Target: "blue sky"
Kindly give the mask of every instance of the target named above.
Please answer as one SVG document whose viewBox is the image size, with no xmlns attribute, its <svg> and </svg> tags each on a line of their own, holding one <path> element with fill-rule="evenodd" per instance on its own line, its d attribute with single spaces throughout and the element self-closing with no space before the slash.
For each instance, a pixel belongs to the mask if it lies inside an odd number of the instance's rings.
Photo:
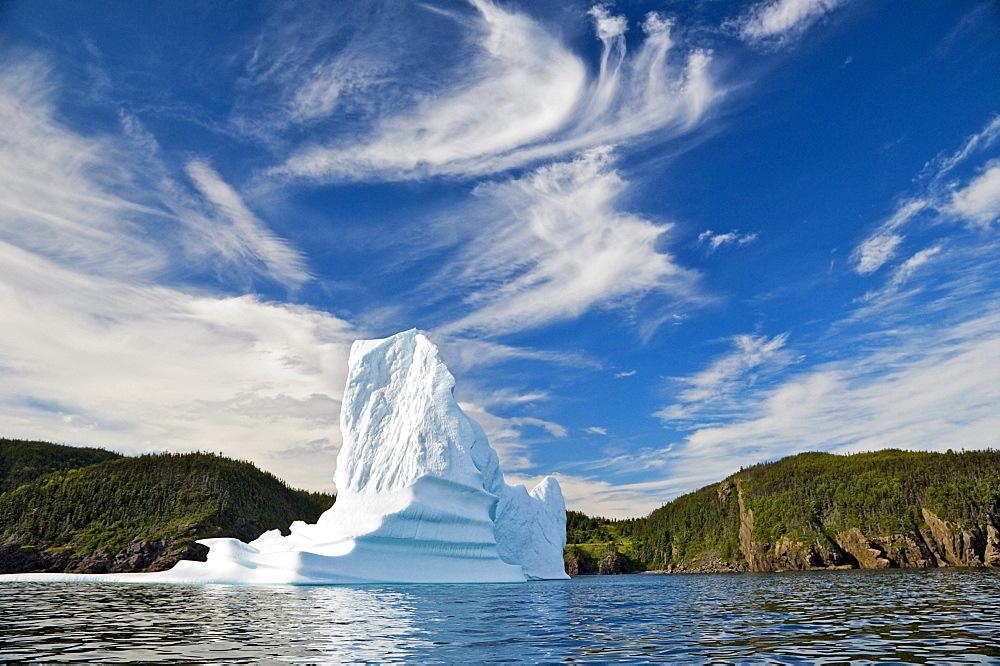
<svg viewBox="0 0 1000 666">
<path fill-rule="evenodd" d="M 754 463 L 800 452 L 997 447 L 1000 442 L 1000 9 L 995 2 L 901 3 L 853 0 L 530 2 L 227 3 L 15 2 L 0 8 L 0 435 L 106 447 L 126 452 L 208 450 L 250 460 L 300 487 L 331 489 L 347 354 L 353 339 L 386 336 L 415 326 L 428 333 L 457 377 L 459 402 L 486 428 L 512 483 L 557 474 L 571 508 L 608 516 L 642 515 L 668 500 Z"/>
</svg>

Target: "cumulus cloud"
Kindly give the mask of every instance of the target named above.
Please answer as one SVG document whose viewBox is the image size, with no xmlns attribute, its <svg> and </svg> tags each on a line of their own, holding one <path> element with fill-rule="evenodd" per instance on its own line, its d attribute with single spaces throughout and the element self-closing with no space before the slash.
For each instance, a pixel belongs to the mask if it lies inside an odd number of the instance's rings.
<svg viewBox="0 0 1000 666">
<path fill-rule="evenodd" d="M 518 180 L 484 185 L 476 190 L 480 201 L 467 214 L 476 220 L 477 233 L 459 253 L 454 262 L 439 278 L 440 285 L 459 285 L 467 295 L 464 306 L 471 311 L 441 329 L 450 333 L 468 331 L 495 334 L 534 327 L 560 319 L 575 317 L 596 306 L 617 306 L 657 289 L 679 298 L 694 297 L 694 274 L 676 265 L 670 256 L 658 250 L 658 238 L 671 228 L 619 210 L 616 204 L 627 186 L 614 168 L 609 151 L 593 151 L 573 161 L 543 167 Z"/>
<path fill-rule="evenodd" d="M 487 0 L 470 0 L 476 11 L 473 29 L 465 36 L 474 44 L 474 56 L 445 90 L 426 95 L 410 107 L 380 118 L 370 136 L 362 141 L 308 146 L 299 150 L 271 173 L 323 181 L 365 179 L 405 179 L 437 174 L 464 176 L 488 174 L 604 144 L 623 142 L 651 132 L 666 131 L 668 138 L 688 130 L 697 123 L 720 93 L 709 72 L 711 56 L 702 50 L 677 55 L 669 21 L 651 13 L 641 26 L 646 38 L 635 54 L 625 53 L 625 20 L 598 6 L 591 11 L 603 49 L 597 77 L 590 76 L 583 61 L 533 19 L 497 6 Z"/>
<path fill-rule="evenodd" d="M 738 246 L 742 246 L 757 240 L 757 233 L 747 233 L 741 234 L 737 229 L 726 233 L 715 233 L 710 230 L 706 230 L 698 235 L 698 243 L 707 246 L 709 255 L 714 252 L 724 245 L 730 244 Z"/>
<path fill-rule="evenodd" d="M 753 44 L 764 41 L 780 42 L 797 37 L 824 16 L 846 2 L 846 0 L 775 0 L 756 4 L 738 21 L 740 37 Z"/>
</svg>

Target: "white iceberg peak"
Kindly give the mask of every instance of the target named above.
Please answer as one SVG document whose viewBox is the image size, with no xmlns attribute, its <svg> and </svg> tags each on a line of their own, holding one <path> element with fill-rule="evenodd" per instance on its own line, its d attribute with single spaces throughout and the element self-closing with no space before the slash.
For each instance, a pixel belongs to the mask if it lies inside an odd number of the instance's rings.
<svg viewBox="0 0 1000 666">
<path fill-rule="evenodd" d="M 522 582 L 528 579 L 565 579 L 562 554 L 565 544 L 565 505 L 557 480 L 548 476 L 532 490 L 505 484 L 495 451 L 490 447 L 482 427 L 462 411 L 453 397 L 454 378 L 442 362 L 434 345 L 415 329 L 385 339 L 355 341 L 350 354 L 348 380 L 341 412 L 343 439 L 336 470 L 337 502 L 312 525 L 296 521 L 287 537 L 273 529 L 247 545 L 235 539 L 204 539 L 210 550 L 206 562 L 183 561 L 167 572 L 131 574 L 15 574 L 3 579 L 36 580 L 83 580 L 157 582 L 331 584 L 378 582 Z"/>
</svg>

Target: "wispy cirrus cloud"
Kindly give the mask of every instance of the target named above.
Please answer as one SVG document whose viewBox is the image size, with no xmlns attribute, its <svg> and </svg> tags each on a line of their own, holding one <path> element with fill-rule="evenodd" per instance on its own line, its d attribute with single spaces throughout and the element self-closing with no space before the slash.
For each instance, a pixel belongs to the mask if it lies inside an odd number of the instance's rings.
<svg viewBox="0 0 1000 666">
<path fill-rule="evenodd" d="M 569 431 L 559 423 L 532 417 L 502 417 L 492 413 L 484 406 L 473 403 L 459 402 L 460 406 L 464 412 L 482 426 L 492 447 L 497 451 L 502 469 L 514 474 L 536 469 L 536 464 L 530 457 L 531 446 L 539 441 L 538 435 L 531 432 L 545 432 L 542 442 L 554 438 L 565 438 Z"/>
<path fill-rule="evenodd" d="M 202 161 L 189 162 L 187 174 L 174 175 L 160 158 L 158 142 L 132 117 L 122 113 L 121 133 L 83 134 L 61 118 L 53 72 L 41 59 L 8 57 L 0 69 L 0 311 L 0 429 L 7 436 L 103 446 L 131 453 L 159 450 L 209 450 L 249 459 L 299 485 L 330 489 L 333 459 L 329 452 L 339 446 L 336 422 L 349 344 L 357 335 L 344 321 L 307 307 L 269 302 L 252 295 L 231 294 L 216 285 L 187 282 L 187 273 L 210 270 L 220 260 L 226 267 L 293 284 L 308 278 L 299 255 L 255 218 L 236 191 Z M 316 452 L 309 464 L 302 464 L 310 449 Z"/>
<path fill-rule="evenodd" d="M 613 307 L 627 304 L 656 289 L 680 300 L 696 301 L 696 274 L 677 265 L 657 244 L 670 227 L 620 210 L 617 205 L 627 185 L 614 168 L 612 155 L 606 150 L 594 150 L 574 160 L 540 168 L 521 179 L 477 187 L 478 202 L 462 214 L 463 220 L 476 219 L 476 232 L 436 281 L 466 294 L 464 306 L 467 312 L 439 329 L 448 334 L 467 332 L 493 335 L 536 327 L 556 320 L 575 317 L 594 307 Z"/>
<path fill-rule="evenodd" d="M 330 489 L 333 456 L 318 457 L 305 466 L 284 460 L 281 451 L 323 439 L 335 450 L 339 445 L 337 421 L 350 343 L 356 335 L 345 322 L 308 308 L 265 302 L 251 296 L 233 297 L 197 295 L 151 283 L 126 281 L 71 270 L 9 244 L 0 242 L 0 304 L 5 314 L 0 333 L 0 427 L 5 435 L 98 446 L 129 452 L 210 450 L 254 461 L 297 485 Z"/>
<path fill-rule="evenodd" d="M 1000 135 L 1000 115 L 993 118 L 978 132 L 967 138 L 961 147 L 953 153 L 940 156 L 928 162 L 917 180 L 922 184 L 918 192 L 902 199 L 891 214 L 864 240 L 853 250 L 852 257 L 855 271 L 862 275 L 873 274 L 896 257 L 906 238 L 905 229 L 921 219 L 937 222 L 957 222 L 986 229 L 1000 218 L 1000 162 L 996 159 L 987 160 L 973 177 L 956 177 L 954 172 L 992 148 Z"/>
<path fill-rule="evenodd" d="M 588 515 L 610 518 L 627 518 L 646 515 L 679 494 L 693 488 L 692 484 L 701 483 L 702 476 L 687 478 L 679 476 L 649 481 L 616 484 L 595 475 L 572 474 L 557 471 L 552 474 L 559 481 L 568 509 L 584 512 Z M 540 482 L 543 477 L 514 472 L 505 474 L 506 481 L 531 487 Z"/>
<path fill-rule="evenodd" d="M 121 170 L 130 160 L 123 147 L 110 138 L 81 136 L 55 121 L 56 108 L 53 100 L 55 87 L 50 67 L 40 58 L 26 57 L 19 60 L 7 57 L 0 65 L 0 217 L 0 239 L 23 246 L 53 259 L 99 272 L 138 276 L 154 273 L 164 267 L 166 257 L 143 243 L 137 221 L 145 217 L 156 217 L 163 212 L 154 202 L 129 200 L 109 190 L 104 184 L 122 177 Z"/>
<path fill-rule="evenodd" d="M 721 93 L 709 72 L 711 55 L 700 50 L 679 54 L 671 35 L 671 22 L 653 13 L 641 25 L 646 38 L 635 54 L 626 53 L 624 20 L 597 6 L 591 12 L 603 49 L 597 77 L 591 77 L 582 59 L 567 49 L 555 36 L 527 16 L 501 8 L 488 0 L 470 0 L 476 12 L 465 37 L 473 43 L 473 57 L 446 89 L 378 120 L 370 136 L 361 141 L 302 147 L 271 174 L 325 181 L 368 179 L 411 179 L 437 174 L 457 176 L 484 175 L 602 145 L 625 142 L 653 132 L 675 136 L 697 124 Z"/>
<path fill-rule="evenodd" d="M 847 0 L 770 0 L 753 5 L 736 23 L 740 37 L 746 41 L 756 44 L 764 43 L 775 44 L 782 44 L 798 37 L 824 16 L 847 2 Z"/>
<path fill-rule="evenodd" d="M 719 357 L 703 370 L 688 377 L 674 378 L 673 382 L 682 388 L 677 393 L 675 403 L 659 411 L 654 415 L 668 422 L 700 422 L 717 420 L 739 410 L 736 394 L 754 385 L 759 376 L 772 374 L 786 367 L 793 359 L 786 347 L 788 332 L 771 337 L 747 334 L 735 336 L 732 340 L 733 350 Z"/>
<path fill-rule="evenodd" d="M 250 211 L 238 193 L 229 185 L 204 161 L 192 160 L 186 165 L 186 172 L 201 193 L 226 223 L 205 224 L 198 229 L 205 236 L 210 236 L 208 245 L 230 264 L 255 267 L 258 272 L 271 277 L 292 287 L 311 279 L 301 254 L 279 239 Z"/>
<path fill-rule="evenodd" d="M 420 71 L 407 67 L 406 49 L 418 42 L 420 23 L 412 19 L 428 11 L 388 0 L 380 3 L 321 5 L 290 3 L 279 6 L 264 24 L 246 57 L 245 73 L 230 121 L 238 131 L 274 145 L 284 145 L 299 128 L 319 125 L 332 117 L 344 123 L 344 112 L 381 113 L 412 97 L 406 79 L 420 79 Z"/>
<path fill-rule="evenodd" d="M 721 478 L 742 466 L 803 451 L 853 452 L 891 448 L 915 450 L 939 450 L 996 444 L 1000 421 L 996 406 L 1000 400 L 1000 318 L 995 305 L 987 313 L 954 325 L 933 329 L 912 327 L 889 335 L 885 344 L 847 360 L 821 364 L 787 378 L 777 384 L 741 397 L 739 412 L 728 422 L 697 428 L 669 453 L 676 474 L 699 477 L 699 484 Z"/>
<path fill-rule="evenodd" d="M 681 380 L 690 386 L 679 394 L 679 399 L 656 414 L 677 431 L 691 430 L 665 454 L 677 474 L 709 481 L 735 471 L 735 467 L 813 449 L 841 453 L 894 447 L 915 450 L 938 450 L 995 445 L 1000 419 L 995 407 L 1000 398 L 1000 303 L 996 302 L 997 270 L 995 159 L 969 168 L 999 137 L 996 118 L 954 152 L 931 162 L 918 182 L 924 183 L 917 193 L 901 200 L 894 212 L 853 252 L 854 271 L 867 276 L 888 265 L 881 285 L 855 301 L 856 307 L 843 320 L 834 322 L 822 343 L 799 342 L 804 352 L 815 348 L 834 360 L 788 364 L 760 385 L 740 379 L 753 362 L 744 363 L 740 350 L 722 356 L 702 371 Z M 924 246 L 908 247 L 908 234 L 916 236 Z M 914 226 L 929 221 L 918 236 Z"/>
<path fill-rule="evenodd" d="M 188 270 L 196 257 L 201 264 L 198 269 L 210 268 L 212 263 L 293 286 L 310 278 L 300 254 L 276 236 L 247 208 L 239 194 L 205 163 L 196 159 L 188 163 L 187 175 L 197 187 L 193 192 L 180 175 L 174 176 L 160 159 L 158 143 L 134 117 L 122 113 L 121 133 L 83 135 L 57 120 L 55 75 L 42 58 L 33 57 L 6 60 L 0 74 L 0 210 L 6 223 L 0 226 L 0 238 L 85 270 L 138 279 L 168 274 L 182 263 Z"/>
</svg>

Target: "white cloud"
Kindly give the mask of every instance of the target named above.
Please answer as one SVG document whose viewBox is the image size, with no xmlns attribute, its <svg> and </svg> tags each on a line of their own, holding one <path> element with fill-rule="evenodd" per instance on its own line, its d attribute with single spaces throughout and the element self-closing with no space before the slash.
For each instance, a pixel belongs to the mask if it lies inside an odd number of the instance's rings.
<svg viewBox="0 0 1000 666">
<path fill-rule="evenodd" d="M 637 370 L 633 370 L 625 371 L 617 373 L 613 376 L 616 378 L 623 378 L 633 376 L 637 374 Z"/>
<path fill-rule="evenodd" d="M 776 40 L 780 41 L 799 36 L 809 27 L 825 15 L 844 4 L 845 0 L 774 0 L 770 2 L 762 2 L 756 5 L 739 21 L 741 38 L 750 42 L 758 42 L 764 40 Z"/>
<path fill-rule="evenodd" d="M 992 146 L 1000 135 L 1000 115 L 992 118 L 980 131 L 966 139 L 960 149 L 946 156 L 941 156 L 927 163 L 917 180 L 923 182 L 918 196 L 912 196 L 901 201 L 892 215 L 881 223 L 852 253 L 855 271 L 862 275 L 872 274 L 894 259 L 906 239 L 902 230 L 916 220 L 963 221 L 985 228 L 1000 218 L 1000 161 L 993 159 L 981 166 L 978 174 L 963 184 L 952 176 L 955 169 Z M 896 270 L 885 288 L 875 293 L 883 295 L 899 286 L 902 273 Z"/>
<path fill-rule="evenodd" d="M 896 231 L 906 224 L 918 214 L 932 206 L 932 202 L 926 198 L 907 199 L 899 204 L 891 216 L 880 224 L 877 230 L 864 241 L 854 251 L 851 258 L 856 262 L 855 271 L 863 275 L 875 272 L 894 257 L 898 248 L 905 238 Z"/>
<path fill-rule="evenodd" d="M 936 255 L 942 250 L 939 245 L 919 251 L 909 258 L 895 270 L 890 281 L 890 287 L 897 288 L 909 280 L 918 269 L 929 262 Z"/>
<path fill-rule="evenodd" d="M 856 271 L 860 274 L 868 274 L 877 270 L 894 257 L 898 247 L 903 240 L 903 236 L 893 233 L 881 232 L 866 239 L 856 250 L 854 256 L 856 263 Z"/>
<path fill-rule="evenodd" d="M 217 295 L 206 282 L 185 291 L 186 273 L 204 271 L 220 254 L 226 265 L 293 283 L 306 279 L 297 254 L 276 239 L 214 171 L 196 160 L 188 166 L 198 191 L 175 179 L 158 156 L 158 141 L 132 117 L 122 113 L 122 134 L 82 135 L 59 119 L 52 73 L 41 60 L 6 60 L 0 68 L 0 312 L 0 429 L 4 435 L 107 447 L 131 453 L 159 450 L 210 450 L 253 461 L 298 485 L 329 489 L 335 457 L 323 455 L 301 465 L 308 448 L 334 450 L 340 445 L 336 424 L 349 343 L 356 335 L 344 321 L 305 307 L 265 302 L 253 296 Z"/>
<path fill-rule="evenodd" d="M 652 132 L 666 130 L 669 138 L 696 125 L 720 93 L 709 75 L 710 55 L 697 50 L 679 58 L 671 56 L 675 46 L 670 34 L 671 23 L 651 13 L 642 26 L 646 38 L 633 57 L 625 53 L 625 19 L 612 16 L 600 6 L 591 12 L 604 47 L 598 77 L 591 79 L 581 58 L 567 50 L 559 40 L 525 15 L 510 12 L 484 0 L 470 0 L 477 12 L 475 29 L 467 36 L 475 43 L 475 56 L 445 91 L 428 94 L 406 111 L 394 112 L 379 120 L 372 135 L 363 142 L 304 146 L 273 173 L 324 181 L 369 178 L 405 179 L 437 174 L 465 176 L 488 174 L 608 143 L 621 143 Z"/>
<path fill-rule="evenodd" d="M 460 409 L 482 426 L 492 447 L 497 451 L 502 469 L 509 473 L 517 473 L 537 467 L 528 454 L 531 445 L 547 441 L 550 437 L 562 438 L 567 436 L 568 430 L 560 424 L 545 420 L 531 417 L 518 417 L 504 418 L 491 413 L 486 408 L 473 403 L 459 402 Z M 546 434 L 541 440 L 528 437 L 531 429 L 542 429 Z"/>
<path fill-rule="evenodd" d="M 257 274 L 294 286 L 309 278 L 299 254 L 267 229 L 247 208 L 238 194 L 204 163 L 196 160 L 189 162 L 187 172 L 199 190 L 195 193 L 172 177 L 158 156 L 159 147 L 154 137 L 132 116 L 121 113 L 122 133 L 85 136 L 57 120 L 54 74 L 38 59 L 6 60 L 0 68 L 0 196 L 0 239 L 85 271 L 134 279 L 148 279 L 174 271 L 187 273 L 222 263 L 229 272 Z"/>
<path fill-rule="evenodd" d="M 403 31 L 406 22 L 398 16 L 407 10 L 398 3 L 387 1 L 374 5 L 359 3 L 340 3 L 311 6 L 303 3 L 278 4 L 248 49 L 245 71 L 233 99 L 232 125 L 239 131 L 275 146 L 283 145 L 289 134 L 306 126 L 315 127 L 330 117 L 344 118 L 344 113 L 364 112 L 378 104 L 391 103 L 402 91 L 397 78 L 407 61 L 404 48 L 414 42 L 414 34 Z"/>
<path fill-rule="evenodd" d="M 568 509 L 582 512 L 588 515 L 620 519 L 647 515 L 677 495 L 695 488 L 696 479 L 674 478 L 646 482 L 618 484 L 590 476 L 580 476 L 556 472 L 552 475 L 559 481 Z M 508 484 L 521 484 L 531 488 L 542 480 L 543 476 L 531 476 L 515 473 L 506 473 L 505 478 Z"/>
<path fill-rule="evenodd" d="M 961 189 L 953 193 L 948 210 L 954 214 L 983 226 L 987 226 L 1000 219 L 1000 161 L 993 161 L 988 164 L 986 170 Z"/>
<path fill-rule="evenodd" d="M 594 434 L 606 436 L 608 433 L 605 428 L 594 426 L 586 428 L 583 431 L 590 434 Z"/>
<path fill-rule="evenodd" d="M 89 270 L 134 276 L 151 274 L 163 268 L 166 261 L 161 252 L 154 251 L 136 237 L 135 221 L 144 217 L 157 216 L 161 209 L 127 200 L 107 191 L 102 185 L 121 176 L 119 169 L 131 162 L 123 147 L 107 137 L 87 138 L 74 133 L 55 121 L 56 109 L 52 100 L 54 90 L 50 69 L 40 60 L 15 61 L 3 58 L 0 62 L 0 220 L 0 239 L 26 247 L 64 263 L 85 267 Z"/>
<path fill-rule="evenodd" d="M 894 269 L 890 277 L 883 287 L 866 293 L 859 301 L 866 305 L 854 313 L 853 318 L 858 319 L 893 305 L 898 298 L 897 294 L 923 266 L 931 262 L 941 252 L 942 247 L 938 245 L 918 251 Z"/>
<path fill-rule="evenodd" d="M 741 396 L 740 411 L 729 423 L 698 428 L 672 453 L 674 473 L 712 481 L 735 471 L 737 467 L 805 451 L 851 452 L 889 448 L 936 450 L 995 446 L 1000 423 L 1000 339 L 1000 316 L 994 306 L 985 315 L 939 330 L 913 329 L 898 331 L 884 345 L 844 361 L 830 362 L 788 378 L 780 384 Z"/>
<path fill-rule="evenodd" d="M 734 350 L 716 359 L 705 369 L 689 377 L 675 378 L 676 383 L 686 386 L 677 395 L 677 402 L 654 414 L 667 421 L 687 420 L 692 418 L 715 417 L 731 408 L 730 402 L 734 393 L 754 384 L 759 373 L 771 372 L 784 367 L 791 361 L 785 348 L 788 332 L 772 337 L 745 334 L 735 336 L 732 340 Z"/>
<path fill-rule="evenodd" d="M 203 234 L 210 237 L 210 245 L 230 263 L 238 265 L 258 265 L 258 271 L 290 286 L 297 285 L 310 279 L 301 254 L 276 237 L 247 207 L 240 196 L 204 161 L 194 160 L 187 164 L 186 171 L 199 190 L 229 224 L 204 224 L 201 229 Z"/>
<path fill-rule="evenodd" d="M 742 234 L 737 230 L 733 230 L 729 232 L 717 234 L 707 230 L 699 234 L 698 239 L 698 243 L 707 245 L 709 254 L 713 253 L 720 247 L 727 244 L 732 244 L 738 246 L 742 246 L 757 240 L 757 233 L 746 233 Z"/>
<path fill-rule="evenodd" d="M 207 450 L 254 461 L 296 485 L 330 489 L 334 457 L 318 459 L 305 466 L 290 464 L 280 453 L 320 439 L 339 445 L 338 406 L 346 376 L 346 358 L 355 333 L 341 320 L 307 308 L 263 302 L 251 296 L 227 297 L 196 296 L 156 285 L 136 284 L 75 272 L 7 244 L 0 244 L 0 308 L 4 313 L 4 326 L 0 328 L 0 428 L 6 435 L 106 447 L 129 452 Z"/>
<path fill-rule="evenodd" d="M 486 340 L 450 336 L 440 331 L 434 331 L 433 336 L 449 368 L 460 371 L 467 371 L 487 366 L 493 366 L 514 360 L 533 360 L 571 367 L 590 368 L 601 368 L 600 363 L 578 352 L 566 351 L 556 351 L 506 345 Z"/>
<path fill-rule="evenodd" d="M 990 120 L 980 131 L 967 138 L 962 147 L 947 157 L 939 157 L 931 161 L 925 166 L 923 174 L 936 180 L 940 180 L 962 163 L 975 154 L 991 147 L 1000 135 L 1000 114 Z"/>
<path fill-rule="evenodd" d="M 596 306 L 614 306 L 630 302 L 652 290 L 661 290 L 677 298 L 695 298 L 694 274 L 674 264 L 671 257 L 657 250 L 657 240 L 670 228 L 618 210 L 616 204 L 627 186 L 613 168 L 610 155 L 605 151 L 593 151 L 575 160 L 540 168 L 522 179 L 478 187 L 479 203 L 463 217 L 463 224 L 475 218 L 476 235 L 438 279 L 438 283 L 470 293 L 465 304 L 472 311 L 442 329 L 447 332 L 470 331 L 491 335 L 534 327 L 560 319 L 575 317 Z"/>
</svg>

